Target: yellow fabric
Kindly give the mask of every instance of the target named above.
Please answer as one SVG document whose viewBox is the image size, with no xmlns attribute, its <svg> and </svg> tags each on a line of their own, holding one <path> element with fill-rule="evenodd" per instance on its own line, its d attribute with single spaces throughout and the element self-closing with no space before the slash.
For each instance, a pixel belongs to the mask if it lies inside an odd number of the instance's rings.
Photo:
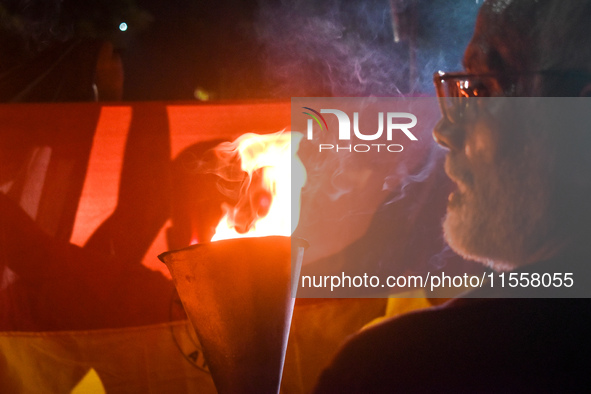
<svg viewBox="0 0 591 394">
<path fill-rule="evenodd" d="M 100 378 L 96 372 L 92 367 L 88 372 L 78 384 L 72 389 L 71 394 L 106 394 L 106 392 Z"/>
<path fill-rule="evenodd" d="M 343 343 L 358 331 L 369 321 L 385 313 L 387 299 L 325 299 L 314 303 L 300 305 L 296 304 L 291 326 L 281 388 L 281 394 L 310 393 L 314 386 L 320 374 L 329 364 Z"/>
<path fill-rule="evenodd" d="M 149 393 L 153 394 L 216 393 L 215 389 L 193 330 L 187 320 L 149 326 L 107 330 L 35 333 L 9 332 L 0 333 L 0 393 L 70 393 L 74 394 L 87 393 Z M 332 299 L 296 306 L 291 327 L 281 389 L 282 394 L 310 393 L 321 372 L 330 362 L 344 341 L 370 322 L 374 323 L 399 314 L 430 306 L 426 298 L 393 298 L 389 299 Z"/>
<path fill-rule="evenodd" d="M 190 342 L 186 336 L 190 329 L 186 321 L 175 322 L 134 328 L 104 330 L 40 333 L 5 332 L 0 334 L 0 393 L 69 393 L 80 383 L 91 368 L 95 370 L 106 392 L 110 394 L 151 393 L 216 393 L 211 375 L 187 358 L 188 349 L 181 349 L 184 340 Z"/>
<path fill-rule="evenodd" d="M 422 291 L 403 294 L 403 296 L 416 298 L 364 299 L 329 299 L 308 305 L 296 305 L 292 322 L 281 389 L 281 394 L 301 394 L 311 392 L 320 374 L 329 364 L 337 352 L 347 339 L 362 329 L 392 317 L 432 306 Z"/>
<path fill-rule="evenodd" d="M 388 298 L 385 314 L 377 318 L 366 324 L 364 328 L 366 328 L 379 323 L 387 319 L 418 310 L 427 308 L 433 306 L 425 296 L 424 291 L 420 290 L 399 294 L 399 297 L 401 296 L 405 298 Z"/>
</svg>

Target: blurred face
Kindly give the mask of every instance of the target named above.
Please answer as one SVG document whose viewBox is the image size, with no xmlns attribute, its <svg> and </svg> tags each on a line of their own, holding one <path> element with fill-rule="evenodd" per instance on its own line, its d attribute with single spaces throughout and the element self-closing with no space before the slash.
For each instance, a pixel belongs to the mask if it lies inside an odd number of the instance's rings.
<svg viewBox="0 0 591 394">
<path fill-rule="evenodd" d="M 465 257 L 489 263 L 498 269 L 507 269 L 549 257 L 557 247 L 557 240 L 550 230 L 555 227 L 552 215 L 553 164 L 554 156 L 552 145 L 544 132 L 523 113 L 524 108 L 504 96 L 539 96 L 535 78 L 523 77 L 506 78 L 524 71 L 539 69 L 535 61 L 526 56 L 528 46 L 535 45 L 513 34 L 512 26 L 504 21 L 503 12 L 509 1 L 486 2 L 479 16 L 475 34 L 465 53 L 464 65 L 467 73 L 500 75 L 483 81 L 487 96 L 499 97 L 490 99 L 469 98 L 470 102 L 461 121 L 454 121 L 444 117 L 435 128 L 434 135 L 437 141 L 449 150 L 445 165 L 446 172 L 457 185 L 457 190 L 449 196 L 448 210 L 444 225 L 445 237 L 452 248 Z"/>
</svg>

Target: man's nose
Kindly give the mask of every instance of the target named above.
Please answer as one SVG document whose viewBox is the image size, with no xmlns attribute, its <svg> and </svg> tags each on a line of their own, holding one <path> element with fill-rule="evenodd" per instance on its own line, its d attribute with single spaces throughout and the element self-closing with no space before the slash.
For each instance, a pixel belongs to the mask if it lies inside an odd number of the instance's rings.
<svg viewBox="0 0 591 394">
<path fill-rule="evenodd" d="M 436 142 L 445 148 L 452 150 L 458 150 L 462 149 L 464 141 L 464 132 L 463 128 L 457 125 L 452 123 L 448 120 L 446 118 L 442 118 L 435 126 L 433 132 L 433 136 Z"/>
</svg>

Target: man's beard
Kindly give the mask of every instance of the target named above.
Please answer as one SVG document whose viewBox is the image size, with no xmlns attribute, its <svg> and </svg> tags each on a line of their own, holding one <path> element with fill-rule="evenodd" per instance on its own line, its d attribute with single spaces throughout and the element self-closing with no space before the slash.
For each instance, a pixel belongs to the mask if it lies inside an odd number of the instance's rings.
<svg viewBox="0 0 591 394">
<path fill-rule="evenodd" d="M 548 162 L 543 162 L 545 156 L 539 151 L 530 153 L 528 158 L 514 152 L 503 158 L 496 158 L 495 164 L 475 165 L 468 163 L 462 154 L 450 152 L 446 160 L 446 170 L 452 179 L 458 183 L 459 190 L 450 196 L 447 214 L 443 226 L 446 240 L 455 251 L 466 258 L 482 262 L 498 270 L 512 269 L 517 266 L 529 263 L 536 259 L 545 247 L 554 221 L 550 216 L 551 192 Z"/>
</svg>

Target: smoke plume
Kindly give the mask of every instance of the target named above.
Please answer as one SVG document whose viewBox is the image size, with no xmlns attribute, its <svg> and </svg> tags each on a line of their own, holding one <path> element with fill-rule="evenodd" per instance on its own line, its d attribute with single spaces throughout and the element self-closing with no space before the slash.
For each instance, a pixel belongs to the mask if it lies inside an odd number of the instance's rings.
<svg viewBox="0 0 591 394">
<path fill-rule="evenodd" d="M 396 96 L 414 94 L 433 94 L 432 73 L 440 69 L 449 70 L 459 69 L 461 55 L 472 33 L 479 0 L 444 0 L 440 1 L 414 0 L 329 0 L 321 2 L 310 0 L 287 1 L 283 0 L 261 0 L 257 20 L 258 37 L 265 49 L 267 70 L 275 80 L 275 91 L 278 96 Z M 394 29 L 398 30 L 396 43 Z"/>
</svg>

